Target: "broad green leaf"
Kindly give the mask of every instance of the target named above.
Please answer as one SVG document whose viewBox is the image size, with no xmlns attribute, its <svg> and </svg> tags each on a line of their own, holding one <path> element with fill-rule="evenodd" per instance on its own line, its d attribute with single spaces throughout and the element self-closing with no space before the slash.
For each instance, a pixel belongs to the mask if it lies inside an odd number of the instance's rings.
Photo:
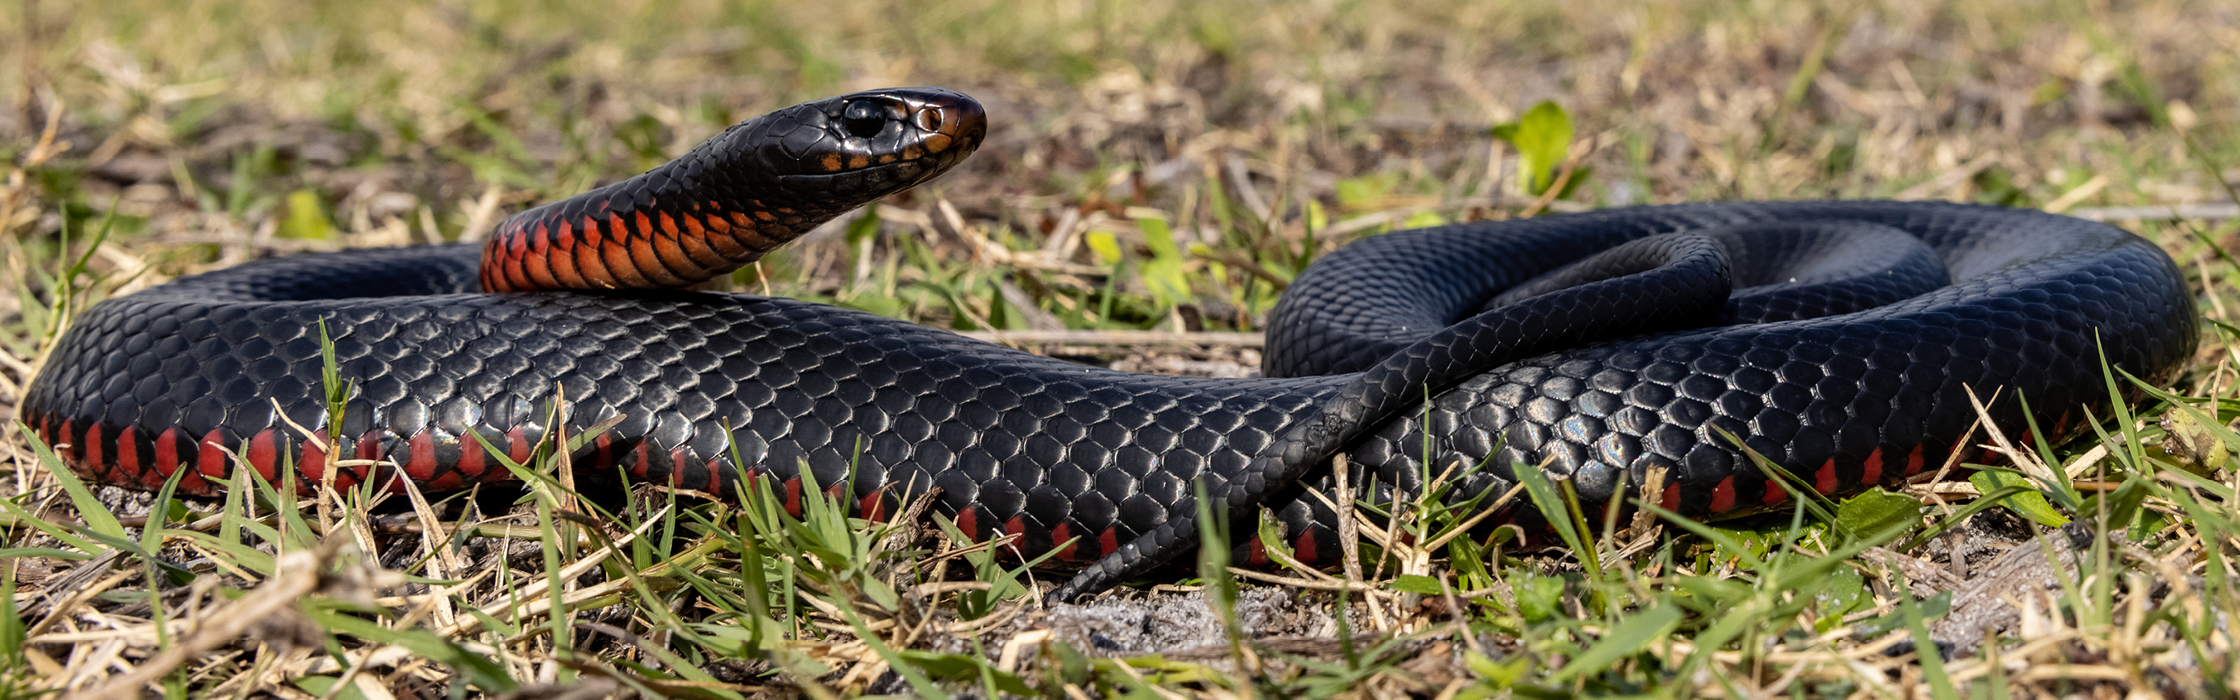
<svg viewBox="0 0 2240 700">
<path fill-rule="evenodd" d="M 1512 591 L 1515 596 L 1520 613 L 1527 622 L 1539 622 L 1557 614 L 1560 610 L 1564 581 L 1560 578 L 1528 574 L 1511 578 Z"/>
<path fill-rule="evenodd" d="M 1140 268 L 1141 277 L 1150 290 L 1154 302 L 1161 307 L 1165 307 L 1188 301 L 1190 297 L 1188 281 L 1178 258 L 1160 258 L 1144 262 Z"/>
<path fill-rule="evenodd" d="M 1102 230 L 1093 230 L 1086 233 L 1083 239 L 1097 259 L 1101 265 L 1111 265 L 1120 262 L 1123 258 L 1122 251 L 1113 232 Z"/>
<path fill-rule="evenodd" d="M 1340 180 L 1336 183 L 1336 196 L 1342 208 L 1362 208 L 1374 206 L 1391 193 L 1398 183 L 1398 174 L 1386 172 L 1379 172 Z"/>
<path fill-rule="evenodd" d="M 1177 257 L 1179 253 L 1174 241 L 1171 226 L 1162 218 L 1145 216 L 1134 219 L 1145 238 L 1146 244 L 1155 258 Z"/>
<path fill-rule="evenodd" d="M 1835 524 L 1837 532 L 1849 538 L 1863 538 L 1875 536 L 1893 529 L 1910 530 L 1920 526 L 1920 502 L 1914 498 L 1888 492 L 1878 487 L 1843 501 L 1838 505 Z"/>
<path fill-rule="evenodd" d="M 1387 584 L 1387 587 L 1397 591 L 1427 595 L 1440 595 L 1444 592 L 1437 579 L 1428 576 L 1416 575 L 1401 575 Z"/>
<path fill-rule="evenodd" d="M 1550 101 L 1543 101 L 1526 112 L 1517 123 L 1494 127 L 1493 136 L 1508 142 L 1519 151 L 1520 172 L 1528 176 L 1527 192 L 1536 196 L 1545 193 L 1553 183 L 1556 169 L 1567 159 L 1569 146 L 1574 136 L 1574 128 L 1571 118 L 1561 107 Z"/>
<path fill-rule="evenodd" d="M 2013 494 L 2002 501 L 2001 505 L 2022 516 L 2047 527 L 2059 527 L 2071 521 L 2051 505 L 2043 494 L 2035 490 L 2039 485 L 2022 475 L 2002 470 L 1980 470 L 1970 476 L 1967 480 L 1983 494 L 1992 494 L 2004 487 L 2014 486 L 2025 487 L 2033 490 Z"/>
<path fill-rule="evenodd" d="M 1739 556 L 1752 561 L 1764 560 L 1782 544 L 1789 531 L 1789 522 L 1775 522 L 1770 519 L 1760 519 L 1739 524 L 1723 524 L 1707 526 L 1727 537 L 1727 541 L 1714 545 L 1713 552 L 1723 560 Z M 1825 525 L 1808 522 L 1802 534 L 1825 529 Z M 1779 488 L 1770 484 L 1767 488 Z"/>
<path fill-rule="evenodd" d="M 1259 521 L 1258 536 L 1263 548 L 1280 554 L 1287 559 L 1296 558 L 1289 545 L 1281 533 L 1272 511 L 1263 507 Z"/>
<path fill-rule="evenodd" d="M 1401 228 L 1407 229 L 1435 227 L 1444 225 L 1448 223 L 1447 219 L 1436 212 L 1430 211 L 1423 211 L 1411 216 L 1401 224 Z"/>
<path fill-rule="evenodd" d="M 1871 600 L 1863 578 L 1857 570 L 1849 567 L 1838 567 L 1821 577 L 1812 589 L 1812 595 L 1823 607 L 1823 612 L 1838 613 L 1849 613 L 1863 602 Z"/>
<path fill-rule="evenodd" d="M 277 235 L 283 238 L 309 240 L 331 240 L 334 236 L 334 227 L 325 214 L 318 193 L 309 189 L 301 189 L 288 194 L 285 200 L 286 214 L 277 231 Z"/>
<path fill-rule="evenodd" d="M 1155 302 L 1163 308 L 1190 300 L 1189 281 L 1183 270 L 1183 258 L 1174 242 L 1171 228 L 1165 220 L 1152 217 L 1139 217 L 1136 221 L 1154 257 L 1141 266 L 1141 277 L 1150 290 Z"/>
</svg>

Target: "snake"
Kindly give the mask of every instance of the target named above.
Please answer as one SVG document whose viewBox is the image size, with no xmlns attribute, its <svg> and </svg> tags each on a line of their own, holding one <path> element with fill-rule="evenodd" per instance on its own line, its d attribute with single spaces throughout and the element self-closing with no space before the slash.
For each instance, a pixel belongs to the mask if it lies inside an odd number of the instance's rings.
<svg viewBox="0 0 2240 700">
<path fill-rule="evenodd" d="M 1926 477 L 1951 462 L 1988 460 L 1985 424 L 2027 444 L 2078 434 L 2147 384 L 2174 380 L 2198 344 L 2199 310 L 2182 274 L 2162 248 L 2114 226 L 2032 210 L 1933 202 L 1827 201 L 1682 203 L 1465 223 L 1370 235 L 1323 255 L 1294 279 L 1268 314 L 1261 377 L 1191 378 L 1129 373 L 1051 358 L 869 313 L 792 299 L 694 289 L 857 207 L 926 182 L 959 163 L 988 137 L 986 109 L 961 92 L 901 87 L 811 101 L 741 122 L 664 166 L 508 217 L 482 242 L 297 254 L 191 275 L 91 305 L 62 334 L 20 404 L 24 423 L 74 471 L 102 484 L 209 496 L 254 475 L 300 488 L 457 490 L 510 479 L 541 442 L 565 433 L 579 489 L 661 484 L 730 499 L 761 488 L 791 511 L 820 490 L 864 518 L 895 518 L 909 496 L 935 492 L 934 507 L 964 533 L 1078 572 L 1052 596 L 1071 600 L 1146 576 L 1201 543 L 1201 511 L 1274 529 L 1232 549 L 1251 564 L 1279 555 L 1313 567 L 1338 561 L 1335 509 L 1325 495 L 1341 463 L 1368 503 L 1429 494 L 1480 504 L 1494 523 L 1546 517 L 1522 499 L 1483 499 L 1516 486 L 1522 464 L 1569 483 L 1582 508 L 1656 505 L 1683 517 L 1711 519 L 1792 506 L 1808 490 L 1835 496 Z"/>
</svg>

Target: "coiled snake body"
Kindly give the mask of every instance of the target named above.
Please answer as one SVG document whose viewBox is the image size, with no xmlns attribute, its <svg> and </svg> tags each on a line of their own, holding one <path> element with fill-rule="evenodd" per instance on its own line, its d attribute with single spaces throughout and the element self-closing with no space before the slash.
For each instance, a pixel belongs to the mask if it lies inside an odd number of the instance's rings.
<svg viewBox="0 0 2240 700">
<path fill-rule="evenodd" d="M 841 212 L 939 174 L 978 146 L 986 126 L 978 104 L 946 90 L 898 88 L 807 103 L 748 121 L 649 173 L 510 218 L 486 246 L 435 246 L 286 257 L 198 275 L 96 305 L 73 324 L 28 393 L 23 416 L 76 470 L 101 482 L 152 489 L 180 469 L 185 493 L 220 490 L 238 453 L 267 478 L 344 485 L 406 478 L 431 491 L 511 478 L 467 431 L 520 459 L 548 432 L 544 417 L 559 391 L 570 431 L 620 418 L 575 458 L 581 473 L 731 493 L 746 475 L 773 478 L 797 504 L 802 466 L 874 515 L 889 513 L 904 492 L 941 487 L 940 505 L 973 537 L 1018 534 L 1027 553 L 1065 546 L 1057 559 L 1089 565 L 1059 596 L 1102 590 L 1196 545 L 1194 482 L 1240 516 L 1269 505 L 1301 560 L 1326 563 L 1336 554 L 1329 510 L 1300 491 L 1333 454 L 1346 452 L 1378 499 L 1419 487 L 1425 465 L 1484 464 L 1462 491 L 1507 487 L 1512 462 L 1543 463 L 1572 479 L 1583 501 L 1602 504 L 1658 466 L 1670 470 L 1661 505 L 1699 518 L 1782 504 L 1787 496 L 1720 434 L 1723 430 L 1828 494 L 1896 481 L 1944 463 L 1974 426 L 1971 388 L 2010 435 L 2036 428 L 2058 438 L 2110 399 L 2101 362 L 2151 381 L 2168 380 L 2195 348 L 2197 316 L 2181 275 L 2161 249 L 2113 227 L 2043 213 L 1945 204 L 1866 202 L 1726 203 L 1648 207 L 1381 234 L 1335 252 L 1299 277 L 1272 315 L 1264 380 L 1175 379 L 1083 367 L 872 315 L 779 298 L 664 290 L 721 275 Z M 322 322 L 351 395 L 339 425 L 328 425 L 319 354 Z M 348 457 L 398 464 L 326 471 L 329 457 L 286 425 L 283 415 Z"/>
</svg>

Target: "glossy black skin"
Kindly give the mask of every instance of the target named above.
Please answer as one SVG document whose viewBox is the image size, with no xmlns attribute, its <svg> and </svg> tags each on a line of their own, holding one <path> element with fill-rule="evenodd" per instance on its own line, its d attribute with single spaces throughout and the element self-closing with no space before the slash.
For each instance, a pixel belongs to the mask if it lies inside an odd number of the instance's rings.
<svg viewBox="0 0 2240 700">
<path fill-rule="evenodd" d="M 973 341 L 943 331 L 801 301 L 696 292 L 474 294 L 479 250 L 467 245 L 293 256 L 200 275 L 98 305 L 77 321 L 29 392 L 24 413 L 50 440 L 79 443 L 72 466 L 103 481 L 147 484 L 122 465 L 157 463 L 156 437 L 172 427 L 237 448 L 260 433 L 291 441 L 272 410 L 324 430 L 316 323 L 324 318 L 345 380 L 358 386 L 339 429 L 345 452 L 402 457 L 416 434 L 436 442 L 435 474 L 456 470 L 462 432 L 543 434 L 542 416 L 560 386 L 573 430 L 621 415 L 606 449 L 577 455 L 584 471 L 729 491 L 738 481 L 732 448 L 752 471 L 788 480 L 806 463 L 818 484 L 849 483 L 872 503 L 938 485 L 941 505 L 984 538 L 1016 525 L 1028 553 L 1054 547 L 1054 531 L 1082 538 L 1067 559 L 1097 562 L 1056 594 L 1063 599 L 1103 589 L 1196 546 L 1194 481 L 1243 517 L 1266 505 L 1294 537 L 1333 551 L 1329 511 L 1298 495 L 1342 449 L 1381 499 L 1417 488 L 1427 444 L 1433 464 L 1489 464 L 1465 489 L 1507 488 L 1510 463 L 1548 460 L 1591 503 L 1608 502 L 1619 483 L 1639 484 L 1649 466 L 1669 467 L 1683 515 L 1728 516 L 1763 500 L 1770 485 L 1715 428 L 1802 475 L 1828 465 L 1832 492 L 1864 488 L 1868 457 L 1923 450 L 1940 463 L 1974 421 L 1966 390 L 2001 396 L 1991 414 L 2015 433 L 2026 427 L 2017 395 L 2027 396 L 2039 426 L 2107 398 L 2098 352 L 2123 371 L 2158 382 L 2171 376 L 2195 348 L 2198 317 L 2178 270 L 2160 249 L 2113 227 L 2035 212 L 1921 203 L 1801 202 L 1650 207 L 1393 233 L 1367 239 L 1326 257 L 1296 281 L 1272 317 L 1266 368 L 1273 379 L 1180 379 L 1094 369 Z M 1917 238 L 1926 250 L 1889 255 L 1892 272 L 1749 300 L 1753 288 L 1825 262 L 1765 263 L 1856 227 Z M 1594 252 L 1650 238 L 1568 274 L 1577 285 L 1519 299 L 1496 296 Z M 136 437 L 90 461 L 82 444 L 131 427 Z M 1733 235 L 1763 242 L 1770 252 L 1729 254 Z M 1877 292 L 1884 276 L 1910 286 Z M 1658 236 L 1700 228 L 1712 236 Z"/>
</svg>

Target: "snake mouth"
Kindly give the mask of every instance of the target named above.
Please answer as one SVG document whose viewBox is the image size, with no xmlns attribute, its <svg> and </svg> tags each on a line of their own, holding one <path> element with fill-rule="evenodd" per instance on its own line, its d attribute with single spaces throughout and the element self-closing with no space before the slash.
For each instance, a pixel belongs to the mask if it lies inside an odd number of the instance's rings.
<svg viewBox="0 0 2240 700">
<path fill-rule="evenodd" d="M 844 193 L 885 194 L 911 187 L 949 169 L 973 152 L 984 139 L 987 128 L 985 111 L 973 98 L 947 89 L 922 87 L 872 90 L 804 104 L 779 114 L 764 151 L 780 185 L 790 190 L 819 192 L 827 196 Z"/>
</svg>

